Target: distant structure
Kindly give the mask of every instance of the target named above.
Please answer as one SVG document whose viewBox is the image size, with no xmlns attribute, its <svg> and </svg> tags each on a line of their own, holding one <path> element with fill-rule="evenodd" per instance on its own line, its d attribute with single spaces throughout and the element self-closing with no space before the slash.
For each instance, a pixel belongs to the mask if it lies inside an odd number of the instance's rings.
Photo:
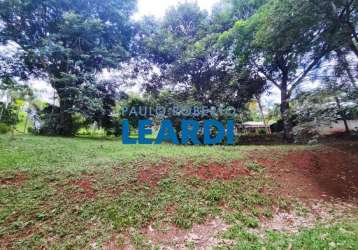
<svg viewBox="0 0 358 250">
<path fill-rule="evenodd" d="M 258 122 L 250 121 L 251 122 L 247 122 L 243 123 L 243 132 L 246 134 L 259 134 L 262 130 L 266 131 L 267 134 L 271 134 L 271 131 L 269 127 L 264 124 L 266 123 L 262 122 Z"/>
<path fill-rule="evenodd" d="M 304 123 L 297 126 L 293 128 L 293 130 L 296 134 L 298 130 L 307 129 L 310 131 L 317 133 L 322 136 L 327 136 L 336 134 L 345 133 L 346 131 L 344 123 L 342 120 L 332 121 L 321 121 L 315 120 L 315 121 Z M 346 120 L 347 124 L 350 131 L 358 131 L 358 120 Z"/>
</svg>

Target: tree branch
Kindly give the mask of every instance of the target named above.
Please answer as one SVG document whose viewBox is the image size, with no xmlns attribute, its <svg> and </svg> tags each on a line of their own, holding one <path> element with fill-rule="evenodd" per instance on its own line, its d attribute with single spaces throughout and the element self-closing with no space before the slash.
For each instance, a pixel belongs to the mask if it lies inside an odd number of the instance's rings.
<svg viewBox="0 0 358 250">
<path fill-rule="evenodd" d="M 260 72 L 270 81 L 278 88 L 281 89 L 281 85 L 268 74 L 265 71 L 265 70 L 254 62 L 253 63 L 255 67 L 257 67 Z"/>
<path fill-rule="evenodd" d="M 328 51 L 329 50 L 324 50 L 319 56 L 315 58 L 303 72 L 291 86 L 288 92 L 289 94 L 290 95 L 291 95 L 294 89 L 297 88 L 297 87 L 307 75 L 319 62 L 326 54 Z"/>
</svg>

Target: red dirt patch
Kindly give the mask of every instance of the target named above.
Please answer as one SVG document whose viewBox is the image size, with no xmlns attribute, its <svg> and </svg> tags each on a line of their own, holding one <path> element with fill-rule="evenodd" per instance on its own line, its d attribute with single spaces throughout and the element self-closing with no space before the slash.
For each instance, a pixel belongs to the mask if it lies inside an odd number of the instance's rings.
<svg viewBox="0 0 358 250">
<path fill-rule="evenodd" d="M 339 198 L 348 200 L 358 198 L 358 161 L 356 153 L 349 152 L 326 146 L 323 146 L 321 150 L 313 150 L 291 151 L 286 154 L 283 152 L 270 153 L 266 152 L 260 152 L 250 155 L 256 162 L 266 167 L 268 174 L 276 180 L 280 187 L 280 192 L 286 195 L 299 198 L 304 198 L 313 199 L 318 198 L 322 199 Z"/>
<path fill-rule="evenodd" d="M 13 177 L 9 178 L 1 178 L 0 176 L 0 185 L 10 186 L 14 186 L 21 187 L 28 179 L 28 177 L 26 175 L 22 174 L 17 174 Z"/>
<path fill-rule="evenodd" d="M 76 186 L 81 189 L 79 193 L 81 195 L 79 196 L 84 196 L 89 199 L 95 198 L 96 194 L 92 186 L 92 181 L 88 179 L 79 179 L 81 180 L 76 180 L 71 182 L 71 184 Z"/>
<path fill-rule="evenodd" d="M 137 178 L 140 183 L 142 183 L 146 184 L 151 187 L 153 187 L 157 185 L 160 181 L 162 179 L 167 175 L 170 167 L 169 164 L 163 164 L 161 165 L 157 165 L 151 166 L 147 168 L 143 168 L 139 171 L 138 178 Z"/>
<path fill-rule="evenodd" d="M 195 176 L 203 180 L 230 180 L 234 179 L 239 176 L 246 176 L 250 175 L 250 171 L 244 166 L 244 161 L 234 161 L 228 164 L 212 163 L 202 165 L 197 167 L 192 165 L 187 166 L 185 171 L 187 176 Z"/>
</svg>

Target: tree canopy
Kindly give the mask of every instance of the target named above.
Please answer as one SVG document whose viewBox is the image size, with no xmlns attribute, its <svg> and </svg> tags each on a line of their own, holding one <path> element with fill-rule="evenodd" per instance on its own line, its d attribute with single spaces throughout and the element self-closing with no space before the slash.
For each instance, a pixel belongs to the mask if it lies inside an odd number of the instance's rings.
<svg viewBox="0 0 358 250">
<path fill-rule="evenodd" d="M 319 81 L 326 89 L 349 92 L 353 96 L 357 87 L 358 47 L 357 27 L 358 19 L 358 4 L 356 0 L 330 0 L 326 1 L 312 0 L 221 0 L 215 5 L 210 13 L 201 9 L 195 2 L 184 2 L 169 9 L 162 19 L 144 17 L 136 22 L 131 18 L 136 9 L 136 0 L 83 1 L 55 0 L 36 1 L 26 0 L 17 1 L 5 0 L 0 2 L 0 43 L 19 45 L 18 55 L 13 57 L 2 57 L 0 75 L 3 82 L 42 76 L 48 78 L 59 99 L 59 108 L 50 103 L 43 111 L 45 133 L 65 135 L 74 135 L 80 121 L 84 124 L 95 123 L 113 133 L 116 121 L 113 115 L 122 93 L 116 79 L 105 80 L 99 77 L 104 70 L 120 69 L 120 81 L 141 83 L 143 95 L 148 101 L 156 99 L 163 103 L 176 99 L 180 102 L 197 102 L 203 105 L 228 106 L 244 109 L 246 104 L 253 99 L 260 100 L 260 96 L 271 86 L 277 87 L 281 95 L 280 111 L 286 140 L 292 139 L 291 129 L 292 111 L 290 104 L 302 86 Z"/>
<path fill-rule="evenodd" d="M 122 62 L 130 57 L 129 47 L 132 34 L 132 27 L 129 18 L 135 10 L 136 2 L 132 0 L 119 0 L 101 1 L 97 0 L 83 1 L 53 0 L 45 1 L 0 1 L 0 17 L 5 25 L 0 37 L 3 42 L 12 41 L 17 43 L 24 51 L 23 59 L 29 72 L 46 75 L 59 97 L 60 108 L 53 111 L 57 114 L 54 134 L 71 135 L 75 132 L 72 119 L 74 114 L 78 113 L 90 120 L 98 112 L 102 113 L 108 103 L 104 103 L 102 91 L 105 87 L 96 84 L 95 74 L 105 68 L 116 68 Z"/>
</svg>

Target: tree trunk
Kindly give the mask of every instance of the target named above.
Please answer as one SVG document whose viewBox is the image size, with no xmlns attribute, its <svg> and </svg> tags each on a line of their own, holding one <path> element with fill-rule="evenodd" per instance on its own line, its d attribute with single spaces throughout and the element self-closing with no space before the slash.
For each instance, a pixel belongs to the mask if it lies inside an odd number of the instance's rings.
<svg viewBox="0 0 358 250">
<path fill-rule="evenodd" d="M 353 87 L 356 89 L 358 88 L 357 84 L 351 71 L 349 67 L 349 63 L 346 58 L 346 57 L 342 52 L 341 50 L 336 50 L 336 51 L 338 58 L 338 62 L 343 65 L 344 69 L 346 72 L 350 81 L 351 81 Z"/>
<path fill-rule="evenodd" d="M 64 107 L 60 105 L 59 122 L 58 127 L 58 131 L 59 135 L 66 136 L 73 136 L 75 131 L 74 130 L 73 122 L 71 114 L 65 111 Z"/>
<path fill-rule="evenodd" d="M 345 129 L 345 131 L 348 135 L 350 132 L 347 120 L 344 113 L 343 114 L 342 109 L 339 98 L 337 97 L 335 97 L 335 98 L 337 105 L 338 108 L 340 113 L 341 113 L 342 119 L 344 123 Z"/>
<path fill-rule="evenodd" d="M 293 141 L 292 130 L 292 125 L 290 120 L 289 101 L 288 87 L 287 85 L 288 79 L 287 81 L 287 76 L 284 76 L 282 81 L 280 91 L 281 89 L 281 105 L 280 107 L 281 115 L 283 122 L 283 132 L 284 140 L 291 143 Z"/>
<path fill-rule="evenodd" d="M 75 132 L 72 115 L 68 110 L 71 108 L 72 103 L 62 100 L 66 100 L 67 99 L 63 96 L 62 96 L 60 91 L 56 91 L 58 92 L 59 102 L 59 109 L 52 109 L 53 118 L 55 122 L 54 127 L 53 127 L 55 135 L 66 136 L 66 137 L 73 136 Z"/>
<path fill-rule="evenodd" d="M 16 116 L 16 120 L 17 118 L 16 124 L 13 125 L 14 132 L 16 129 L 17 131 L 16 126 L 20 121 L 20 116 L 19 118 L 20 111 L 20 107 L 17 107 Z"/>
<path fill-rule="evenodd" d="M 26 118 L 24 128 L 24 133 L 26 134 L 28 123 L 28 121 L 29 117 L 28 119 L 29 114 L 27 112 L 26 114 Z"/>
<path fill-rule="evenodd" d="M 5 108 L 3 107 L 1 107 L 0 114 L 0 121 L 1 121 L 3 113 Z"/>
<path fill-rule="evenodd" d="M 264 124 L 266 131 L 267 134 L 271 134 L 270 128 L 269 127 L 265 119 L 265 118 L 262 105 L 260 96 L 258 95 L 254 96 L 256 97 L 256 100 L 258 104 L 259 109 L 261 116 L 261 118 Z"/>
<path fill-rule="evenodd" d="M 72 136 L 76 133 L 74 126 L 73 119 L 72 115 L 68 110 L 72 108 L 73 104 L 71 101 L 66 100 L 66 98 L 65 94 L 62 90 L 61 88 L 55 88 L 59 86 L 53 85 L 51 86 L 56 90 L 58 98 L 59 108 L 60 109 L 55 109 L 56 97 L 55 93 L 54 91 L 53 98 L 53 106 L 52 113 L 54 118 L 55 116 L 56 123 L 54 126 L 54 131 L 55 135 L 58 135 L 68 137 Z"/>
</svg>

